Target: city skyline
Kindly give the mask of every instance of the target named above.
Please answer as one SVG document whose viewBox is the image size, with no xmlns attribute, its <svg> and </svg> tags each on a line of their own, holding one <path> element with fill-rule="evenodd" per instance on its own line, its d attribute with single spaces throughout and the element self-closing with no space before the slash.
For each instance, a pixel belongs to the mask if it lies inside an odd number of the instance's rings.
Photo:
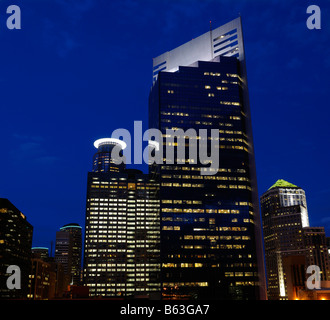
<svg viewBox="0 0 330 320">
<path fill-rule="evenodd" d="M 49 247 L 59 226 L 72 221 L 84 225 L 85 173 L 91 169 L 89 156 L 93 149 L 93 141 L 108 135 L 112 131 L 120 127 L 130 129 L 134 120 L 143 120 L 143 127 L 147 129 L 147 98 L 151 84 L 151 58 L 207 31 L 211 19 L 214 29 L 236 17 L 239 9 L 242 17 L 245 40 L 251 107 L 254 135 L 259 194 L 263 193 L 277 180 L 282 178 L 301 186 L 306 192 L 312 226 L 324 226 L 329 233 L 326 178 L 329 169 L 325 167 L 329 154 L 324 148 L 328 134 L 322 121 L 326 120 L 326 79 L 324 73 L 315 72 L 320 67 L 328 69 L 330 65 L 325 53 L 317 48 L 324 44 L 330 29 L 326 24 L 320 31 L 306 29 L 306 4 L 292 1 L 289 5 L 280 4 L 282 16 L 281 25 L 270 18 L 278 9 L 273 2 L 267 5 L 256 2 L 249 9 L 244 2 L 238 2 L 233 6 L 223 2 L 228 11 L 210 16 L 207 9 L 219 7 L 213 1 L 203 4 L 195 0 L 183 20 L 178 14 L 185 4 L 169 2 L 169 7 L 162 17 L 167 24 L 156 24 L 155 29 L 161 32 L 162 41 L 153 42 L 149 39 L 157 39 L 156 34 L 142 33 L 150 25 L 145 22 L 138 26 L 141 32 L 133 42 L 126 41 L 122 44 L 118 36 L 106 42 L 94 52 L 85 47 L 90 43 L 100 46 L 108 31 L 115 37 L 115 32 L 104 25 L 95 27 L 84 33 L 78 30 L 100 8 L 93 2 L 68 7 L 58 2 L 49 7 L 56 9 L 53 15 L 46 15 L 43 8 L 21 4 L 22 13 L 27 15 L 20 34 L 1 30 L 1 39 L 7 48 L 3 59 L 11 63 L 3 66 L 4 74 L 3 78 L 5 117 L 9 120 L 1 130 L 3 150 L 7 150 L 8 157 L 2 157 L 1 170 L 4 182 L 0 186 L 1 197 L 9 199 L 23 212 L 34 227 L 33 246 Z M 119 5 L 109 4 L 106 9 L 114 9 L 130 17 L 128 10 L 134 8 L 150 18 L 153 9 L 159 8 L 166 3 L 162 2 L 146 11 L 147 0 L 141 8 L 133 7 L 138 4 L 132 1 Z M 120 84 L 127 76 L 128 71 L 146 79 L 143 84 L 132 85 L 126 88 L 134 91 L 133 98 L 124 97 L 125 91 Z M 285 25 L 295 31 L 298 38 L 306 37 L 306 43 L 295 42 L 291 37 L 279 38 L 274 30 L 285 30 Z M 150 45 L 138 49 L 139 66 L 124 58 L 130 57 L 125 50 L 132 52 L 132 44 L 137 45 L 141 41 Z M 275 61 L 271 51 L 282 51 L 284 43 L 291 43 L 292 56 L 287 57 L 283 54 Z M 37 33 L 28 20 L 36 17 L 37 12 L 42 16 L 43 34 Z M 102 55 L 97 63 L 94 58 L 105 53 L 115 55 L 118 69 Z M 121 26 L 122 33 L 128 35 L 134 19 L 127 26 L 119 20 L 113 20 Z M 27 49 L 27 42 L 32 40 L 32 34 L 35 38 L 32 47 L 22 55 L 15 49 L 23 47 Z M 91 68 L 92 63 L 85 64 L 85 72 L 80 71 L 84 58 L 88 58 L 99 66 L 95 70 Z M 319 105 L 320 113 L 307 117 L 309 106 Z M 294 83 L 303 73 L 310 81 L 305 88 L 303 83 Z M 254 20 L 256 7 L 264 9 L 258 23 Z M 329 13 L 328 6 L 320 4 L 324 21 Z M 58 33 L 54 31 L 60 20 L 67 23 Z M 266 28 L 255 35 L 258 25 L 263 22 Z M 277 63 L 284 68 L 282 78 L 276 69 Z M 22 94 L 12 101 L 13 88 Z M 175 31 L 176 26 L 188 30 L 180 35 Z M 189 23 L 198 17 L 198 22 L 193 28 L 188 28 Z M 83 59 L 73 63 L 83 48 Z M 71 74 L 76 72 L 85 80 L 80 80 Z M 89 93 L 82 94 L 82 88 L 90 88 Z M 275 101 L 269 101 L 271 93 L 276 96 Z M 289 13 L 290 4 L 297 10 Z M 91 81 L 94 77 L 98 79 L 93 87 Z M 37 41 L 43 35 L 43 42 L 37 45 Z M 308 69 L 302 70 L 302 65 L 309 65 Z M 28 67 L 27 59 L 34 62 Z M 196 11 L 202 9 L 200 18 Z M 130 116 L 123 109 L 129 108 Z M 69 195 L 68 189 L 76 191 Z M 14 84 L 15 77 L 21 80 Z M 29 78 L 32 86 L 26 85 Z M 145 165 L 142 172 L 148 172 Z M 266 61 L 268 54 L 272 60 Z M 47 73 L 41 69 L 48 67 Z M 171 15 L 172 20 L 164 19 Z M 253 42 L 255 36 L 259 41 Z"/>
<path fill-rule="evenodd" d="M 10 52 L 22 58 L 4 65 L 3 98 L 5 117 L 1 129 L 9 151 L 0 160 L 3 165 L 3 187 L 0 182 L 2 280 L 13 268 L 19 272 L 14 284 L 7 281 L 1 292 L 2 297 L 28 299 L 71 299 L 222 300 L 330 300 L 330 226 L 327 179 L 329 151 L 327 147 L 327 70 L 330 66 L 326 48 L 321 59 L 319 50 L 326 42 L 330 27 L 323 24 L 314 29 L 308 16 L 310 8 L 289 0 L 299 11 L 293 11 L 279 24 L 270 21 L 274 11 L 287 6 L 271 0 L 256 23 L 252 7 L 260 9 L 261 2 L 255 0 L 250 8 L 244 0 L 229 7 L 243 10 L 232 17 L 224 14 L 216 25 L 210 16 L 207 30 L 201 31 L 203 27 L 185 28 L 195 34 L 189 41 L 183 27 L 178 31 L 181 20 L 169 20 L 169 10 L 175 8 L 189 20 L 212 11 L 219 5 L 214 1 L 159 2 L 126 0 L 120 4 L 87 0 L 81 2 L 56 0 L 41 7 L 20 2 L 17 8 L 30 18 L 41 12 L 46 14 L 38 19 L 45 28 L 39 34 L 41 42 L 31 35 L 35 28 L 31 23 L 20 33 L 11 33 Z M 139 32 L 152 23 L 154 10 L 167 8 L 149 33 Z M 126 17 L 128 25 L 107 18 L 117 10 Z M 91 139 L 94 149 L 87 168 L 85 141 Z M 330 9 L 321 3 L 321 10 L 314 15 L 325 20 Z M 102 18 L 122 26 L 110 32 Z M 0 31 L 0 37 L 9 41 L 9 35 Z M 7 20 L 7 31 L 22 31 L 11 27 Z M 30 214 L 25 205 L 38 209 Z M 293 32 L 285 33 L 289 21 Z M 298 34 L 304 37 L 304 43 L 296 39 Z M 14 80 L 19 94 L 13 94 Z M 138 12 L 152 21 L 135 16 Z M 23 40 L 25 47 L 18 49 L 18 43 Z M 148 69 L 144 59 L 149 58 Z M 134 9 L 134 16 L 127 9 Z"/>
</svg>

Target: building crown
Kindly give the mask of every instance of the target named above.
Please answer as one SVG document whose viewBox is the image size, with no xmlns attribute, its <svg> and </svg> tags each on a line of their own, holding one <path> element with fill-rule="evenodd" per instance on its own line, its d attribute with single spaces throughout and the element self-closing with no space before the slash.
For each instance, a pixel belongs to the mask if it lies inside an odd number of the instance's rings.
<svg viewBox="0 0 330 320">
<path fill-rule="evenodd" d="M 267 190 L 270 190 L 277 187 L 292 188 L 299 188 L 299 187 L 293 184 L 282 179 L 280 179 L 276 181 L 275 184 L 274 184 Z"/>
</svg>

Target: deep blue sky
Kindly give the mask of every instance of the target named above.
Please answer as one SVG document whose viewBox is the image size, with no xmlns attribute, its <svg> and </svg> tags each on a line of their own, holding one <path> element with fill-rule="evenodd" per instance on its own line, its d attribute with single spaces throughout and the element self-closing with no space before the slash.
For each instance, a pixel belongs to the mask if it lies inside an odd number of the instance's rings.
<svg viewBox="0 0 330 320">
<path fill-rule="evenodd" d="M 148 96 L 152 79 L 152 58 L 176 47 L 208 31 L 210 19 L 215 28 L 241 15 L 243 23 L 256 158 L 259 194 L 267 190 L 277 179 L 282 178 L 300 186 L 306 191 L 311 226 L 325 226 L 330 237 L 330 173 L 329 130 L 330 12 L 330 1 L 280 0 L 276 1 L 196 0 L 20 0 L 0 1 L 0 148 L 0 197 L 6 197 L 23 212 L 34 227 L 33 246 L 49 246 L 58 229 L 65 224 L 75 221 L 84 227 L 87 172 L 92 169 L 93 140 L 108 136 L 117 128 L 132 129 L 134 121 L 141 120 L 147 130 Z M 22 30 L 8 30 L 6 26 L 6 7 L 12 4 L 20 5 L 22 13 Z M 309 30 L 306 26 L 306 8 L 312 4 L 320 5 L 322 15 L 322 30 Z"/>
</svg>

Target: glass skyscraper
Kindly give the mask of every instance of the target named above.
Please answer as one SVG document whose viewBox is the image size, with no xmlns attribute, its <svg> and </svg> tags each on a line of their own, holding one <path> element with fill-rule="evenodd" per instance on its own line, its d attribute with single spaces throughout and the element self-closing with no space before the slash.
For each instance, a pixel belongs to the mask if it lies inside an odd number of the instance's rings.
<svg viewBox="0 0 330 320">
<path fill-rule="evenodd" d="M 162 296 L 166 299 L 182 298 L 239 299 L 265 299 L 266 295 L 261 232 L 251 124 L 241 22 L 238 18 L 187 43 L 154 59 L 153 68 L 153 84 L 149 98 L 149 127 L 158 129 L 162 132 L 163 144 L 163 164 L 150 165 L 150 171 L 157 176 L 159 187 L 161 235 L 160 243 Z M 200 174 L 207 166 L 199 160 L 191 159 L 188 151 L 189 145 L 187 140 L 179 142 L 178 137 L 169 136 L 167 129 L 178 130 L 207 130 L 208 138 L 203 141 L 200 135 L 195 136 L 199 146 L 207 146 L 209 153 L 212 147 L 210 133 L 211 129 L 218 131 L 218 143 L 219 167 L 210 175 Z M 178 147 L 186 148 L 185 159 L 169 164 L 168 145 L 176 147 L 174 154 L 178 156 Z"/>
</svg>

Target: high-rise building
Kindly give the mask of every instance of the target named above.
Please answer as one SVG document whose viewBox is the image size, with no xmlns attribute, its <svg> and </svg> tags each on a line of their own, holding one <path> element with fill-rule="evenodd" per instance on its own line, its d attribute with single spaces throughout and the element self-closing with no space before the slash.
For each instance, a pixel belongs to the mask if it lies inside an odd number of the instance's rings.
<svg viewBox="0 0 330 320">
<path fill-rule="evenodd" d="M 70 234 L 70 248 L 68 251 L 68 257 L 71 261 L 70 262 L 70 266 L 71 282 L 74 286 L 80 284 L 81 278 L 81 265 L 82 259 L 81 261 L 82 251 L 82 228 L 79 224 L 75 223 L 69 223 L 60 228 L 60 232 L 65 232 Z"/>
<path fill-rule="evenodd" d="M 241 19 L 239 18 L 208 32 L 175 49 L 161 55 L 153 60 L 153 84 L 149 98 L 149 128 L 160 129 L 164 141 L 163 163 L 150 165 L 150 171 L 158 176 L 161 223 L 161 278 L 163 298 L 258 299 L 266 299 L 266 294 L 260 218 L 249 102 Z M 209 175 L 200 174 L 205 170 L 210 170 L 201 159 L 208 152 L 203 152 L 203 147 L 212 152 L 212 139 L 218 140 L 219 144 L 214 151 L 219 157 L 219 167 Z M 190 128 L 197 132 L 194 142 L 199 141 L 198 159 L 192 159 L 188 153 L 187 140 L 182 141 Z M 203 141 L 199 130 L 206 130 L 209 136 L 212 129 L 218 133 L 218 138 L 208 137 Z M 179 155 L 178 147 L 185 147 L 186 154 L 173 163 L 171 158 L 173 154 Z M 177 129 L 184 130 L 183 137 L 174 136 Z M 177 147 L 173 152 L 167 149 L 171 146 Z M 172 129 L 174 133 L 167 133 Z"/>
<path fill-rule="evenodd" d="M 11 203 L 8 199 L 0 198 L 0 284 L 0 298 L 5 299 L 15 298 L 17 299 L 26 298 L 28 291 L 28 278 L 30 270 L 30 264 L 33 229 L 32 225 L 27 221 L 26 216 Z M 11 273 L 7 274 L 7 268 L 11 266 L 19 266 L 21 278 L 20 289 L 11 289 L 6 286 L 7 280 Z"/>
<path fill-rule="evenodd" d="M 65 274 L 69 275 L 70 277 L 70 282 L 71 280 L 71 276 L 72 254 L 72 237 L 71 233 L 63 231 L 57 231 L 56 234 L 55 250 L 55 254 L 54 258 L 56 263 L 60 263 L 63 267 Z"/>
<path fill-rule="evenodd" d="M 94 145 L 98 149 L 94 159 L 93 172 L 88 172 L 84 254 L 84 283 L 89 289 L 90 296 L 120 297 L 135 296 L 151 296 L 159 292 L 159 282 L 158 278 L 159 264 L 159 201 L 156 197 L 157 186 L 148 174 L 144 174 L 139 170 L 126 168 L 124 163 L 120 165 L 116 164 L 111 154 L 114 147 L 124 148 L 125 144 L 120 140 L 110 138 L 97 140 Z"/>
<path fill-rule="evenodd" d="M 288 294 L 286 289 L 285 274 L 283 264 L 283 257 L 293 255 L 305 255 L 305 246 L 304 241 L 303 228 L 309 226 L 309 222 L 307 210 L 306 198 L 304 190 L 291 183 L 281 179 L 273 185 L 262 195 L 260 200 L 263 223 L 263 229 L 268 288 L 268 299 L 288 299 Z"/>
</svg>

